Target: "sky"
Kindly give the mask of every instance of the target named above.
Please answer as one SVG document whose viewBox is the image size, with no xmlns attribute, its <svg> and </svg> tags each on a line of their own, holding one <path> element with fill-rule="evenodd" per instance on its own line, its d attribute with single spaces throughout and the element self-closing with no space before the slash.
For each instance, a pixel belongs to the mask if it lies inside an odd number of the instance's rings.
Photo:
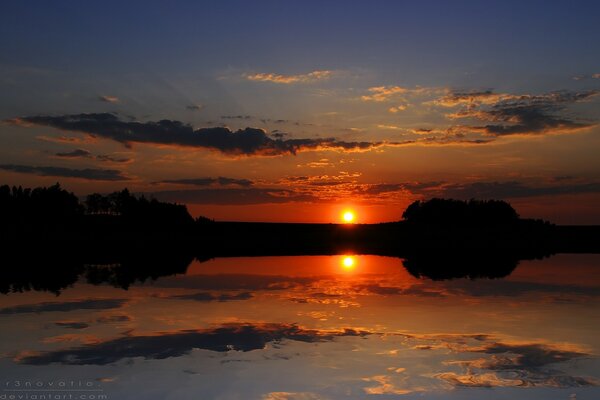
<svg viewBox="0 0 600 400">
<path fill-rule="evenodd" d="M 111 2 L 35 1 L 0 3 L 0 184 L 37 186 L 57 183 L 81 196 L 94 192 L 106 193 L 125 188 L 166 201 L 185 203 L 193 214 L 221 220 L 315 222 L 338 222 L 342 210 L 355 209 L 358 222 L 396 221 L 410 202 L 434 197 L 507 199 L 522 216 L 547 219 L 561 224 L 600 224 L 600 126 L 600 65 L 599 2 L 499 1 L 395 1 L 261 2 L 235 1 Z"/>
</svg>

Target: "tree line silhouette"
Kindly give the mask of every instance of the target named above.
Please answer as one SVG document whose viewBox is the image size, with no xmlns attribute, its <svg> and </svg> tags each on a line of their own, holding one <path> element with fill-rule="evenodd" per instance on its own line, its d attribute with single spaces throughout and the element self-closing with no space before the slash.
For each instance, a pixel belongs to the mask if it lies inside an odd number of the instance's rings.
<svg viewBox="0 0 600 400">
<path fill-rule="evenodd" d="M 456 224 L 472 226 L 507 224 L 514 223 L 519 220 L 519 215 L 516 211 L 509 203 L 499 200 L 477 200 L 473 199 L 466 201 L 447 199 L 434 198 L 427 201 L 415 201 L 407 207 L 402 216 L 403 219 L 411 223 L 434 224 Z"/>
<path fill-rule="evenodd" d="M 121 232 L 170 232 L 191 233 L 196 224 L 206 223 L 207 219 L 202 217 L 194 220 L 187 210 L 186 205 L 162 202 L 157 200 L 131 194 L 128 189 L 104 195 L 98 193 L 90 194 L 82 203 L 75 194 L 63 189 L 58 183 L 49 187 L 40 187 L 32 189 L 5 185 L 0 187 L 0 217 L 3 222 L 2 229 L 5 233 L 38 235 L 43 233 L 74 232 L 116 233 Z"/>
<path fill-rule="evenodd" d="M 182 272 L 191 259 L 205 260 L 215 257 L 294 255 L 372 254 L 404 258 L 407 270 L 416 276 L 437 279 L 461 277 L 501 277 L 513 270 L 521 259 L 541 258 L 559 252 L 600 253 L 600 227 L 556 226 L 542 220 L 522 219 L 508 202 L 500 201 L 435 199 L 414 202 L 406 210 L 401 221 L 365 225 L 216 222 L 205 217 L 192 218 L 184 205 L 164 202 L 134 195 L 126 189 L 108 194 L 93 193 L 82 200 L 56 184 L 49 187 L 29 188 L 0 186 L 0 244 L 3 248 L 3 264 L 0 270 L 0 292 L 41 288 L 57 291 L 83 277 L 93 283 L 109 282 L 125 288 L 133 282 Z"/>
</svg>

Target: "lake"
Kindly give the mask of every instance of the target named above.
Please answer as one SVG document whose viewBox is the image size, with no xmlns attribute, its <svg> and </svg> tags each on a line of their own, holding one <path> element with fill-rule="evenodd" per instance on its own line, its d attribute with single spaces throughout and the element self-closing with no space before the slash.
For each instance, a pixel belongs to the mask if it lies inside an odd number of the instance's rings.
<svg viewBox="0 0 600 400">
<path fill-rule="evenodd" d="M 600 390 L 600 255 L 558 255 L 540 260 L 522 261 L 507 277 L 438 279 L 409 273 L 400 258 L 347 254 L 331 256 L 238 257 L 193 261 L 179 273 L 128 280 L 117 274 L 119 264 L 88 265 L 78 269 L 76 281 L 51 290 L 40 283 L 9 285 L 9 293 L 0 295 L 1 399 L 252 399 L 289 400 L 390 398 L 411 399 L 598 399 Z M 61 264 L 44 266 L 46 274 L 61 270 Z"/>
</svg>

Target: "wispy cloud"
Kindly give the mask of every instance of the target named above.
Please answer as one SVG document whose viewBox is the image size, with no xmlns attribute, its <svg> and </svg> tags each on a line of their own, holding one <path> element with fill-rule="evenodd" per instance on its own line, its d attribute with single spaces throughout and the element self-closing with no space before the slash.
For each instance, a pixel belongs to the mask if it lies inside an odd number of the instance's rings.
<svg viewBox="0 0 600 400">
<path fill-rule="evenodd" d="M 55 154 L 56 157 L 65 158 L 87 158 L 92 157 L 92 153 L 87 150 L 83 149 L 75 149 L 75 150 L 68 152 L 59 152 Z"/>
<path fill-rule="evenodd" d="M 445 107 L 453 107 L 462 106 L 461 110 L 445 115 L 451 119 L 472 119 L 489 123 L 485 125 L 457 126 L 452 129 L 466 133 L 478 133 L 490 136 L 554 134 L 559 133 L 570 133 L 595 126 L 594 123 L 579 121 L 574 118 L 560 114 L 570 105 L 576 103 L 587 101 L 598 95 L 600 91 L 591 91 L 573 92 L 565 91 L 539 95 L 523 95 L 497 94 L 490 91 L 480 92 L 452 93 L 432 102 L 434 104 Z"/>
<path fill-rule="evenodd" d="M 527 387 L 540 386 L 564 388 L 584 386 L 595 386 L 599 384 L 595 378 L 573 376 L 558 370 L 555 366 L 589 355 L 565 346 L 552 346 L 535 343 L 526 344 L 489 343 L 478 349 L 471 349 L 470 351 L 487 355 L 491 357 L 464 361 L 451 361 L 447 363 L 462 366 L 465 370 L 463 374 L 452 372 L 440 373 L 435 376 L 457 387 Z"/>
<path fill-rule="evenodd" d="M 462 105 L 469 106 L 473 106 L 485 104 L 494 104 L 503 101 L 517 99 L 521 97 L 517 95 L 501 93 L 495 93 L 491 90 L 487 90 L 483 91 L 472 91 L 464 92 L 456 91 L 450 92 L 443 96 L 428 103 L 435 105 L 446 107 L 453 107 Z"/>
<path fill-rule="evenodd" d="M 204 105 L 200 104 L 190 104 L 186 106 L 186 109 L 190 111 L 199 111 L 203 109 L 204 107 Z"/>
<path fill-rule="evenodd" d="M 504 199 L 569 194 L 592 193 L 600 193 L 600 183 L 596 182 L 562 184 L 556 185 L 532 185 L 516 181 L 501 182 L 491 181 L 476 182 L 456 184 L 448 184 L 440 188 L 440 194 L 446 197 L 461 199 L 479 198 L 480 199 Z"/>
<path fill-rule="evenodd" d="M 115 96 L 102 95 L 97 98 L 101 101 L 111 103 L 117 103 L 121 100 L 119 98 Z"/>
<path fill-rule="evenodd" d="M 188 190 L 160 191 L 151 193 L 152 197 L 164 201 L 194 204 L 244 205 L 297 202 L 312 202 L 320 200 L 312 195 L 293 190 L 283 189 L 255 188 L 206 188 L 208 189 Z"/>
<path fill-rule="evenodd" d="M 34 166 L 7 164 L 2 164 L 0 168 L 2 170 L 19 173 L 31 174 L 43 176 L 49 176 L 69 178 L 75 178 L 87 180 L 102 181 L 126 181 L 130 179 L 121 172 L 121 171 L 109 169 L 93 169 L 89 168 L 85 169 L 73 169 L 61 167 L 45 166 Z"/>
<path fill-rule="evenodd" d="M 54 154 L 56 157 L 68 159 L 89 158 L 94 158 L 99 161 L 105 162 L 120 163 L 128 163 L 133 161 L 131 158 L 114 156 L 115 155 L 102 154 L 94 156 L 91 152 L 85 149 L 77 149 L 67 152 L 59 152 Z"/>
<path fill-rule="evenodd" d="M 156 183 L 163 183 L 176 184 L 198 186 L 210 186 L 217 185 L 221 186 L 236 185 L 244 187 L 248 187 L 253 185 L 255 183 L 253 181 L 246 179 L 240 179 L 224 177 L 204 177 L 200 178 L 192 178 L 176 179 L 164 180 Z"/>
<path fill-rule="evenodd" d="M 382 86 L 370 87 L 368 90 L 369 94 L 361 96 L 361 100 L 366 101 L 383 102 L 392 100 L 396 100 L 404 95 L 428 95 L 436 93 L 442 93 L 448 90 L 444 88 L 432 87 L 418 87 L 411 88 L 389 85 L 391 86 Z M 397 111 L 401 111 L 404 108 L 399 107 Z"/>
<path fill-rule="evenodd" d="M 592 79 L 600 79 L 600 73 L 592 73 L 594 74 L 586 75 L 577 75 L 573 77 L 573 80 L 579 81 L 583 80 Z"/>
<path fill-rule="evenodd" d="M 246 79 L 253 81 L 268 82 L 283 84 L 308 83 L 331 78 L 335 72 L 328 70 L 318 70 L 305 74 L 291 75 L 287 75 L 271 73 L 264 73 L 248 74 L 244 75 Z"/>
</svg>

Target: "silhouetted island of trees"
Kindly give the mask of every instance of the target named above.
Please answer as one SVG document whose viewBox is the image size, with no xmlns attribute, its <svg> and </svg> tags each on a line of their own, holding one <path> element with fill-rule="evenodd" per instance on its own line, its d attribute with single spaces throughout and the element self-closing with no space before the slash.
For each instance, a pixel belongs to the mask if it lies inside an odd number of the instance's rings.
<svg viewBox="0 0 600 400">
<path fill-rule="evenodd" d="M 519 216 L 515 209 L 508 203 L 504 201 L 494 200 L 477 200 L 473 199 L 468 201 L 435 198 L 427 201 L 415 201 L 407 207 L 402 216 L 405 221 L 416 224 L 453 224 L 475 226 L 506 224 L 514 223 L 519 220 Z"/>
<path fill-rule="evenodd" d="M 19 187 L 0 186 L 0 244 L 4 258 L 0 278 L 0 292 L 45 288 L 57 292 L 84 276 L 89 283 L 108 283 L 125 288 L 135 282 L 183 272 L 194 258 L 204 260 L 216 257 L 289 255 L 368 254 L 401 257 L 408 271 L 415 276 L 435 279 L 491 277 L 507 276 L 518 264 L 519 260 L 540 258 L 559 252 L 600 253 L 600 228 L 596 226 L 557 226 L 542 220 L 522 219 L 508 202 L 495 200 L 469 200 L 435 199 L 413 202 L 402 215 L 403 220 L 390 223 L 345 225 L 341 224 L 256 223 L 216 222 L 205 217 L 192 218 L 184 205 L 169 203 L 134 195 L 126 189 L 106 195 L 95 193 L 82 200 L 57 185 L 30 189 Z"/>
</svg>

